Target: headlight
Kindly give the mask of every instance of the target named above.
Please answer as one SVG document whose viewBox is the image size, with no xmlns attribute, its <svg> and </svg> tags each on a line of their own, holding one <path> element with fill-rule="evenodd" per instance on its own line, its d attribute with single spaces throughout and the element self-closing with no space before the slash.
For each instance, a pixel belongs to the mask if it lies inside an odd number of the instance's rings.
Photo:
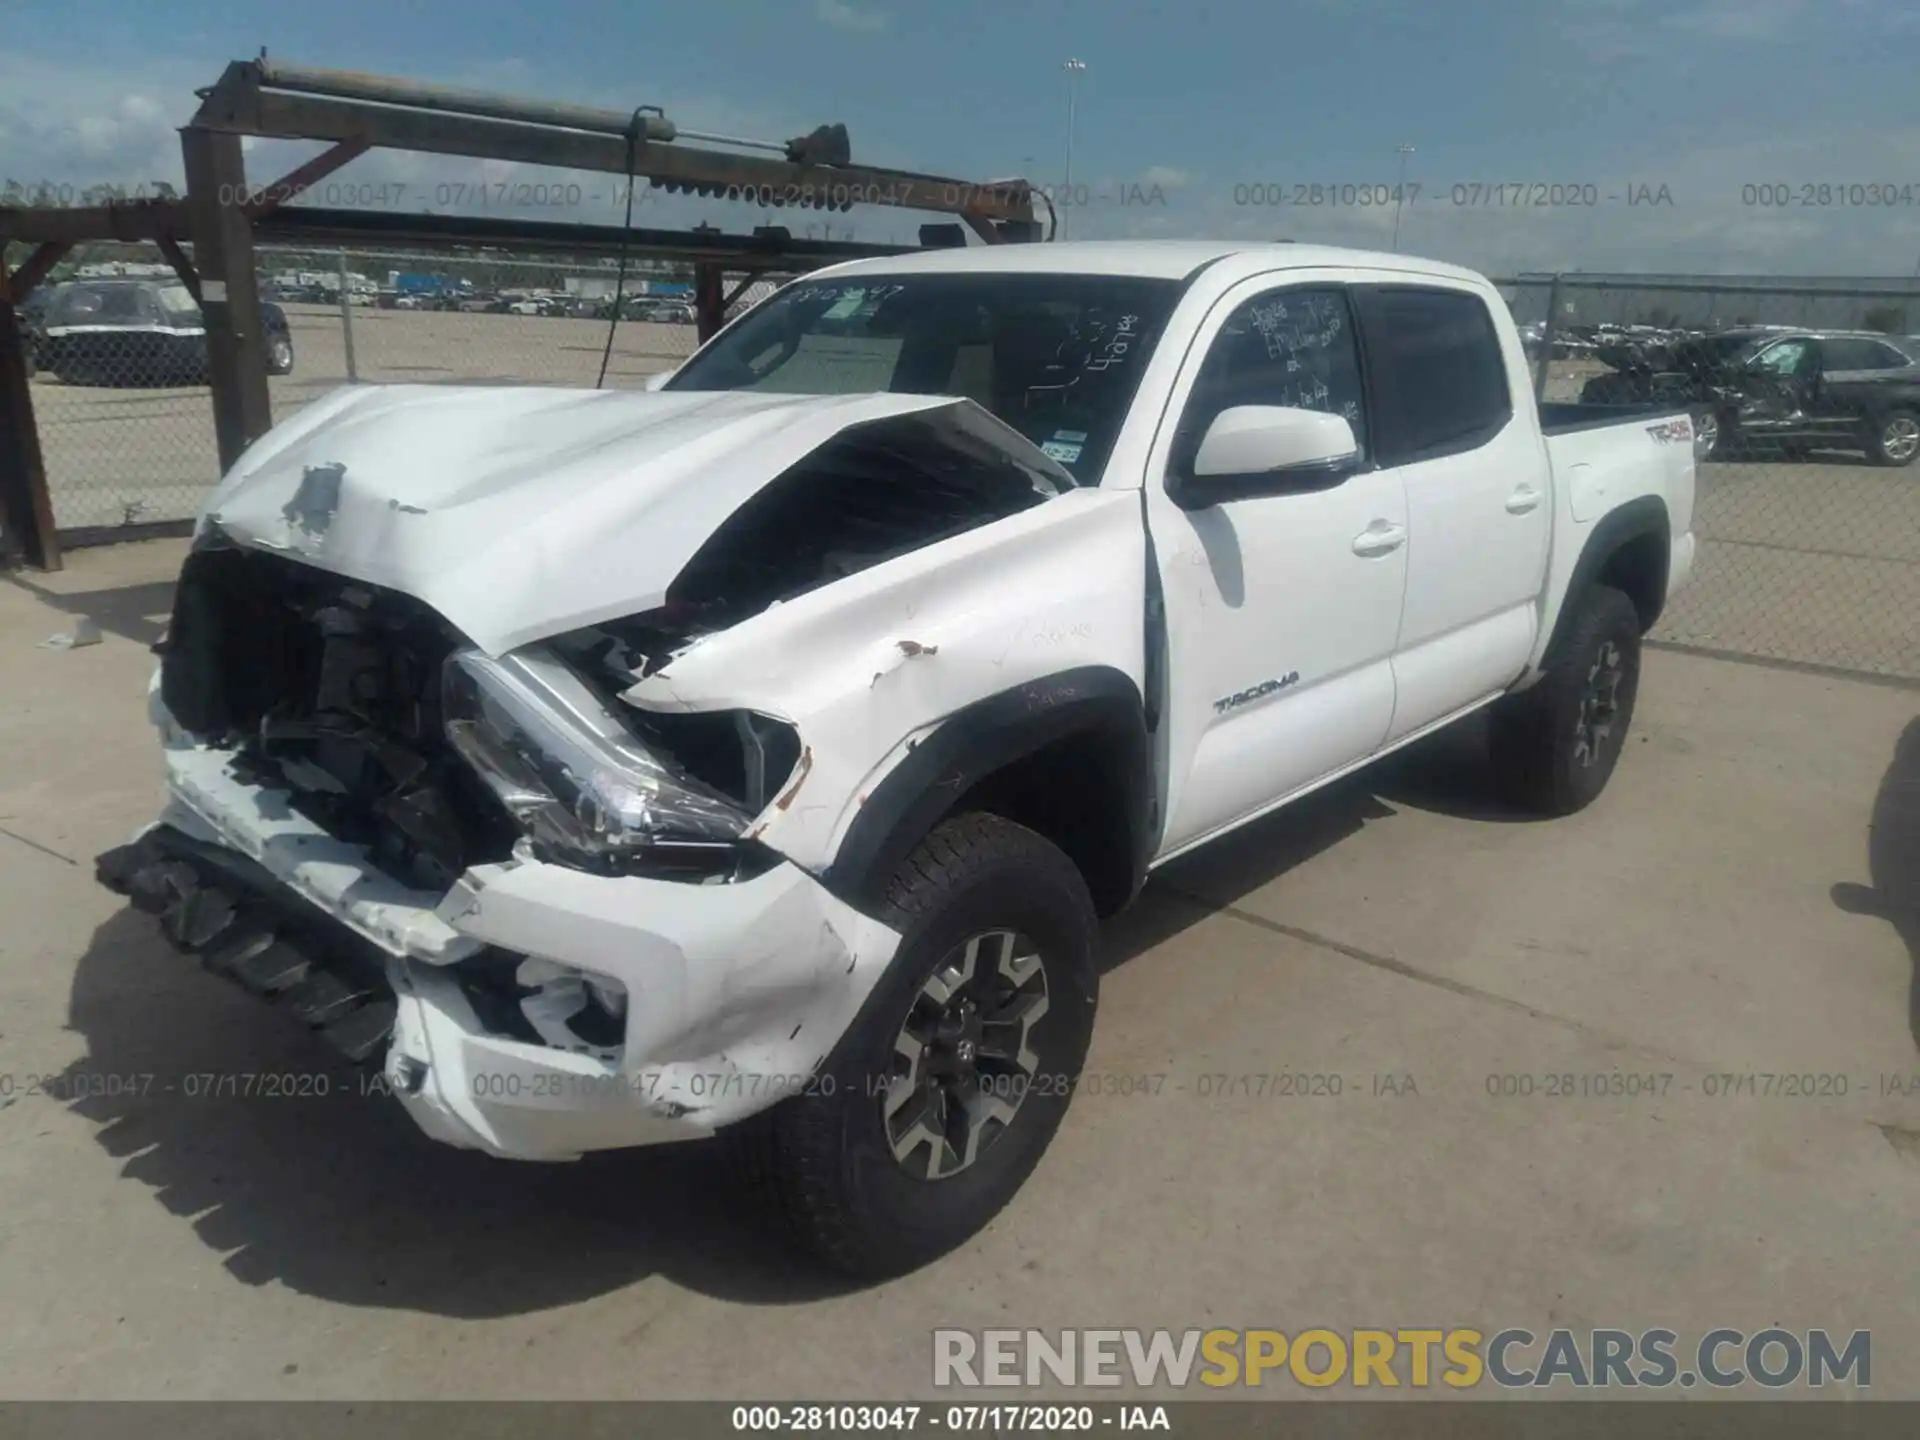
<svg viewBox="0 0 1920 1440">
<path fill-rule="evenodd" d="M 449 657 L 443 669 L 442 707 L 448 739 L 524 830 L 535 850 L 567 863 L 606 873 L 623 873 L 640 859 L 708 865 L 733 854 L 751 817 L 739 806 L 646 748 L 571 669 L 549 656 L 524 651 L 498 659 L 464 649 Z"/>
</svg>

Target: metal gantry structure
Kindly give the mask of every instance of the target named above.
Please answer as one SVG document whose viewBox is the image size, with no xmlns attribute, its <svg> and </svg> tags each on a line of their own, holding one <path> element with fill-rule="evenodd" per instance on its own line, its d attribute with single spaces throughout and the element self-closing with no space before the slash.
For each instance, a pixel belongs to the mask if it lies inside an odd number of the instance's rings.
<svg viewBox="0 0 1920 1440">
<path fill-rule="evenodd" d="M 693 266 L 699 337 L 710 338 L 740 290 L 726 291 L 725 275 L 801 272 L 845 259 L 966 243 L 968 230 L 986 244 L 1041 240 L 1032 188 L 1023 180 L 984 182 L 852 163 L 845 128 L 827 126 L 785 144 L 682 131 L 654 106 L 621 112 L 274 62 L 262 57 L 230 63 L 181 132 L 186 196 L 85 207 L 0 207 L 0 256 L 11 241 L 34 247 L 12 272 L 0 257 L 0 533 L 8 553 L 42 568 L 59 568 L 58 545 L 15 310 L 76 244 L 106 240 L 153 243 L 200 303 L 206 318 L 212 403 L 221 470 L 272 425 L 254 250 L 256 243 L 413 246 L 449 250 L 483 246 L 671 260 Z M 782 208 L 846 211 L 857 205 L 891 206 L 953 217 L 958 223 L 921 226 L 921 248 L 795 238 L 786 226 L 763 226 L 735 235 L 707 226 L 681 231 L 529 220 L 511 216 L 408 213 L 289 204 L 326 177 L 372 149 L 393 149 L 611 174 L 667 191 Z M 328 149 L 268 185 L 249 184 L 241 144 L 248 137 L 328 142 Z"/>
</svg>

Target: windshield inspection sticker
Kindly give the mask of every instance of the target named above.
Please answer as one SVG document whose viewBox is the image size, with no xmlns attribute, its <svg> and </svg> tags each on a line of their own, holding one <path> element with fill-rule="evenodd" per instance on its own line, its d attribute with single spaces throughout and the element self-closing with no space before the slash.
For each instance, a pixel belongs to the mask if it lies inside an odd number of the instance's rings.
<svg viewBox="0 0 1920 1440">
<path fill-rule="evenodd" d="M 1040 448 L 1044 454 L 1062 464 L 1072 464 L 1078 460 L 1084 449 L 1084 444 L 1066 441 L 1057 436 L 1043 444 Z M 1063 434 L 1079 432 L 1060 432 Z"/>
</svg>

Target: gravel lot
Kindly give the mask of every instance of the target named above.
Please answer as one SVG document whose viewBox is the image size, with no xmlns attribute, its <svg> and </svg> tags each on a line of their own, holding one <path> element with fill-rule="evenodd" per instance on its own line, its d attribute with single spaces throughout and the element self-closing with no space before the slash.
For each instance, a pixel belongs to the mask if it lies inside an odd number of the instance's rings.
<svg viewBox="0 0 1920 1440">
<path fill-rule="evenodd" d="M 703 1146 L 617 1155 L 559 1168 L 496 1162 L 431 1146 L 388 1101 L 364 1099 L 316 1041 L 175 955 L 89 876 L 90 858 L 154 814 L 158 768 L 142 698 L 181 543 L 78 551 L 65 573 L 0 581 L 0 1052 L 13 1089 L 0 1098 L 0 1393 L 12 1398 L 931 1397 L 934 1326 L 1405 1326 L 1673 1328 L 1692 1341 L 1714 1326 L 1872 1329 L 1874 1399 L 1920 1399 L 1920 1302 L 1904 1268 L 1920 1193 L 1920 1068 L 1911 998 L 1920 940 L 1910 901 L 1920 868 L 1920 723 L 1911 691 L 1661 652 L 1650 654 L 1632 746 L 1607 796 L 1570 822 L 1524 823 L 1489 805 L 1476 734 L 1451 733 L 1166 869 L 1106 935 L 1102 1012 L 1084 1092 L 1031 1185 L 985 1235 L 934 1268 L 872 1292 L 846 1293 L 789 1263 Z M 1503 1076 L 1670 1076 L 1658 1094 L 1493 1097 Z M 189 1097 L 190 1075 L 326 1074 L 326 1098 Z M 1836 1076 L 1822 1096 L 1725 1090 L 1709 1077 L 1750 1073 Z M 1339 1075 L 1343 1092 L 1303 1099 L 1202 1078 Z M 104 625 L 104 644 L 60 653 L 34 644 L 84 614 Z"/>
<path fill-rule="evenodd" d="M 1699 581 L 1660 628 L 1661 639 L 1714 650 L 1920 679 L 1920 466 L 1882 471 L 1850 455 L 1820 454 L 1805 462 L 1709 464 L 1701 472 Z M 33 386 L 57 521 L 63 528 L 189 517 L 218 473 L 206 391 L 70 388 L 43 376 Z M 607 333 L 601 321 L 364 309 L 352 312 L 357 375 L 368 381 L 595 384 Z M 297 354 L 296 374 L 270 380 L 275 417 L 282 420 L 347 378 L 338 309 L 288 306 Z M 693 328 L 623 321 L 609 367 L 609 384 L 632 386 L 685 357 L 694 344 Z M 1553 361 L 1548 398 L 1576 399 L 1584 379 L 1604 368 L 1592 361 Z"/>
</svg>

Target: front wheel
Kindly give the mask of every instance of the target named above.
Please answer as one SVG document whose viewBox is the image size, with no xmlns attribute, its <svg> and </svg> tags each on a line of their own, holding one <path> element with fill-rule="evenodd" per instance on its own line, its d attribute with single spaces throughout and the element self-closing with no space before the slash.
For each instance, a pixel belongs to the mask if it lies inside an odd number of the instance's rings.
<svg viewBox="0 0 1920 1440">
<path fill-rule="evenodd" d="M 975 1235 L 1009 1202 L 1035 1168 L 1066 1113 L 1090 1040 L 1098 990 L 1095 910 L 1082 874 L 1062 852 L 1036 833 L 991 814 L 966 814 L 938 826 L 894 875 L 880 917 L 903 935 L 899 951 L 810 1090 L 740 1128 L 733 1139 L 748 1160 L 750 1177 L 765 1181 L 805 1248 L 836 1270 L 865 1279 L 885 1278 L 916 1269 Z"/>
<path fill-rule="evenodd" d="M 1876 464 L 1892 467 L 1903 467 L 1911 464 L 1920 453 L 1920 412 L 1902 409 L 1888 412 L 1872 422 L 1867 441 L 1867 455 Z"/>
<path fill-rule="evenodd" d="M 268 352 L 268 367 L 270 375 L 283 376 L 290 374 L 294 367 L 294 355 L 290 339 L 282 336 L 276 336 L 269 339 Z"/>
<path fill-rule="evenodd" d="M 1696 438 L 1696 454 L 1704 458 L 1715 458 L 1721 444 L 1721 428 L 1718 413 L 1709 407 L 1692 412 L 1691 418 L 1693 431 Z"/>
<path fill-rule="evenodd" d="M 1495 774 L 1510 798 L 1528 810 L 1551 816 L 1571 815 L 1592 803 L 1605 787 L 1622 752 L 1636 700 L 1641 656 L 1641 627 L 1638 613 L 1624 592 L 1596 584 L 1566 602 L 1577 607 L 1551 653 L 1541 678 L 1529 689 L 1501 700 L 1493 709 L 1490 731 Z"/>
</svg>

